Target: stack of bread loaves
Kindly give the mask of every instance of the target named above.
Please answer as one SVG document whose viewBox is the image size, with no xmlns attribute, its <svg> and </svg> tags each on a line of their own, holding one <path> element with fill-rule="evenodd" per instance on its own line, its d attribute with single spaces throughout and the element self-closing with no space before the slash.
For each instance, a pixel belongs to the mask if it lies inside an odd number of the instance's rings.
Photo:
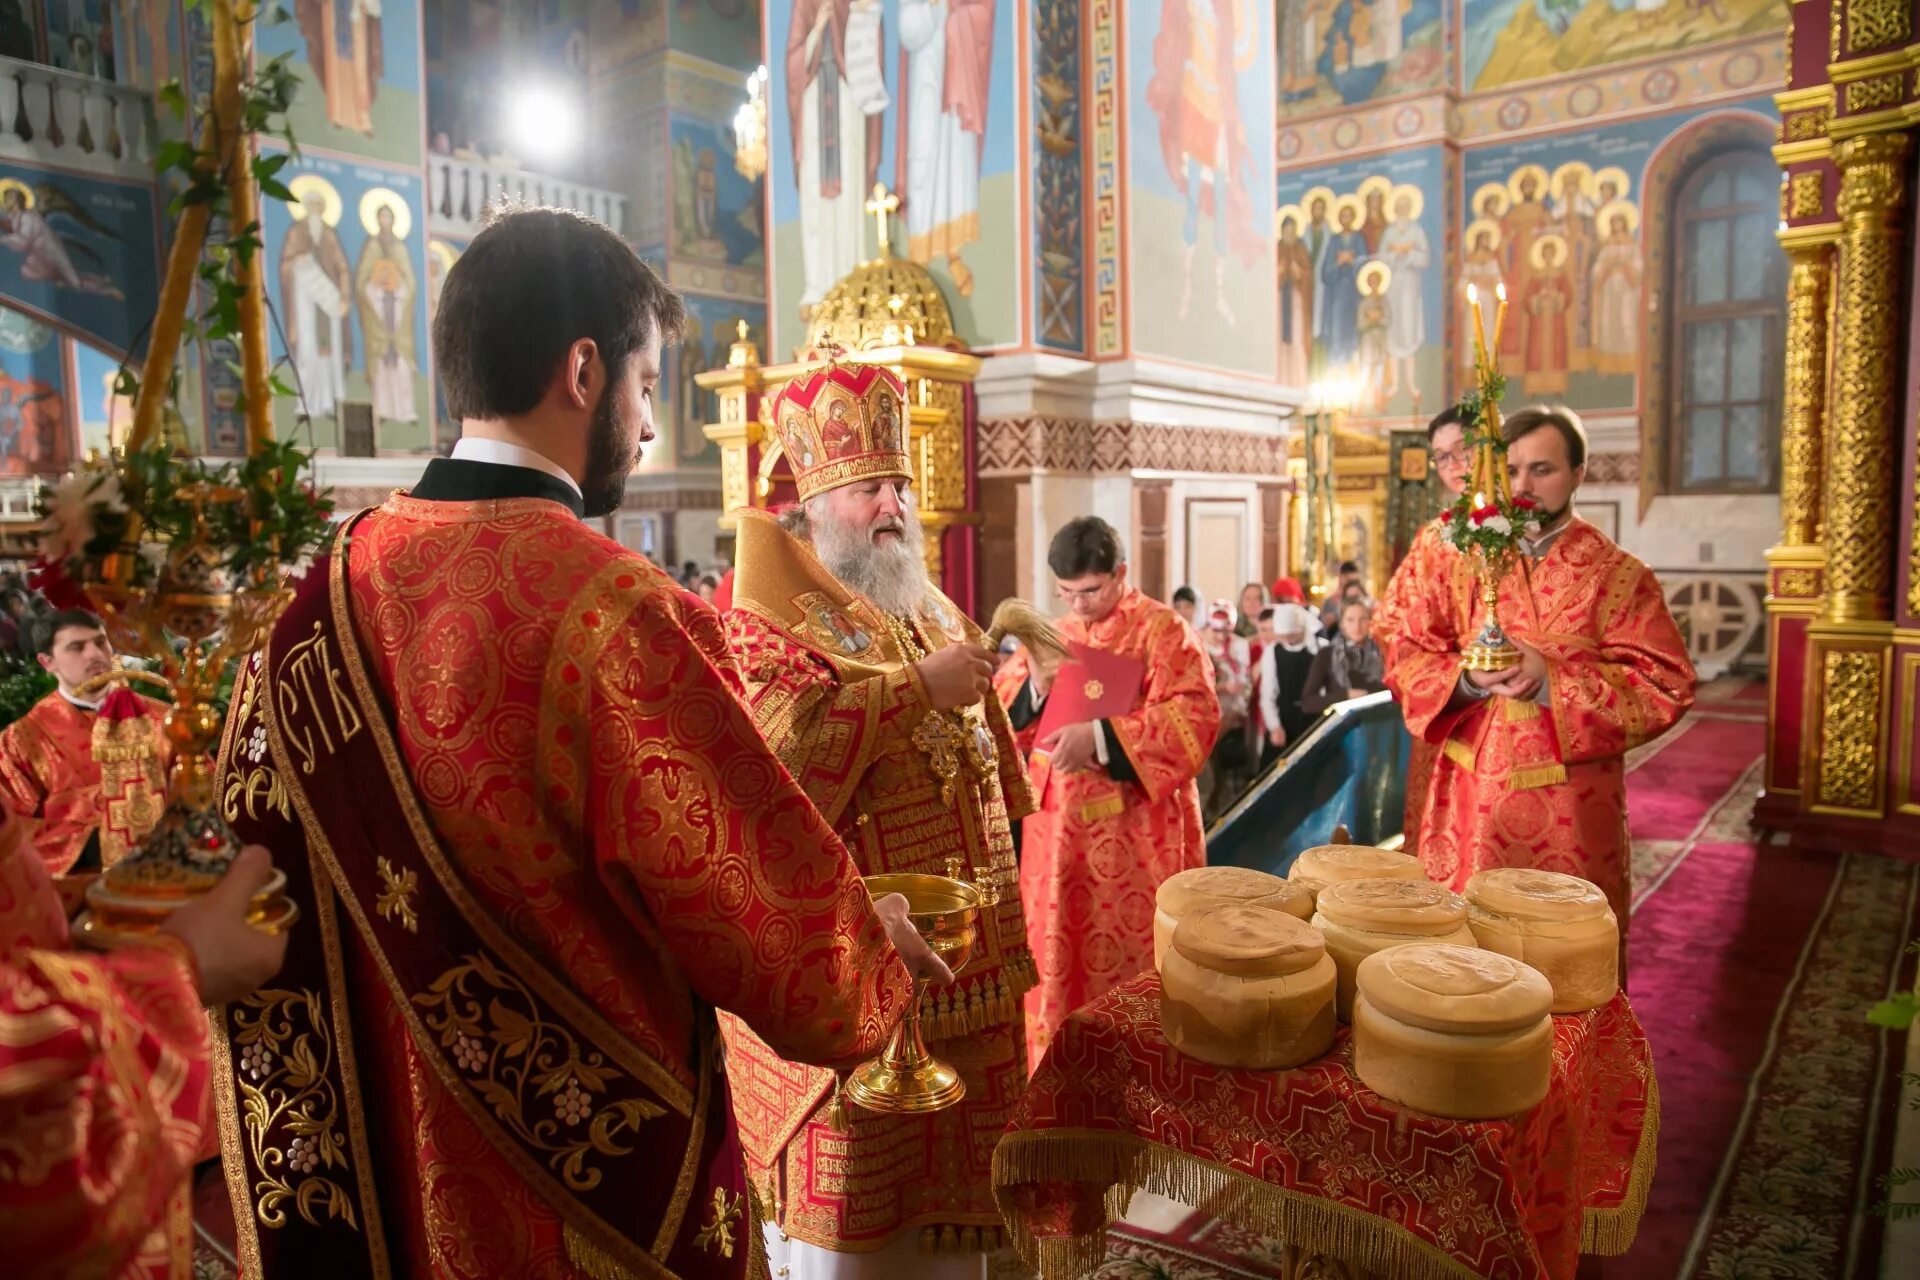
<svg viewBox="0 0 1920 1280">
<path fill-rule="evenodd" d="M 1168 1043 L 1182 1053 L 1205 1062 L 1247 1069 L 1285 1069 L 1326 1054 L 1335 1036 L 1335 967 L 1318 932 L 1292 914 L 1257 906 L 1213 904 L 1187 915 L 1175 928 L 1161 966 L 1161 1028 Z"/>
<path fill-rule="evenodd" d="M 1319 893 L 1312 925 L 1321 932 L 1338 971 L 1337 1011 L 1341 1021 L 1351 1021 L 1357 967 L 1367 956 L 1389 947 L 1425 943 L 1447 943 L 1474 947 L 1476 938 L 1467 925 L 1467 907 L 1463 899 L 1442 886 L 1424 880 L 1362 879 L 1330 883 Z"/>
<path fill-rule="evenodd" d="M 1216 905 L 1240 905 L 1273 909 L 1305 920 L 1313 913 L 1312 895 L 1286 879 L 1253 869 L 1229 866 L 1203 866 L 1178 872 L 1162 883 L 1157 891 L 1154 927 L 1154 962 L 1158 970 L 1174 929 L 1183 918 L 1204 907 Z"/>
</svg>

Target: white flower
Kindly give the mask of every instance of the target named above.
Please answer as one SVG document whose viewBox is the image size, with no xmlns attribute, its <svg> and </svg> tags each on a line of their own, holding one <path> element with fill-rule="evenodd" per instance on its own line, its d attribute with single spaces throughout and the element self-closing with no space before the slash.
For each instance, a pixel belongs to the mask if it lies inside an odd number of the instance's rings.
<svg viewBox="0 0 1920 1280">
<path fill-rule="evenodd" d="M 166 544 L 155 541 L 141 541 L 137 547 L 137 553 L 156 578 L 166 572 L 169 550 Z"/>
<path fill-rule="evenodd" d="M 80 471 L 64 476 L 52 489 L 47 523 L 42 538 L 42 553 L 48 560 L 59 563 L 81 554 L 96 533 L 96 510 L 122 514 L 128 510 L 117 474 Z"/>
<path fill-rule="evenodd" d="M 313 562 L 312 554 L 308 553 L 302 555 L 286 568 L 286 577 L 289 582 L 302 580 L 310 570 Z"/>
<path fill-rule="evenodd" d="M 1483 529 L 1503 536 L 1512 534 L 1512 525 L 1504 515 L 1495 515 L 1487 518 L 1479 525 Z"/>
</svg>

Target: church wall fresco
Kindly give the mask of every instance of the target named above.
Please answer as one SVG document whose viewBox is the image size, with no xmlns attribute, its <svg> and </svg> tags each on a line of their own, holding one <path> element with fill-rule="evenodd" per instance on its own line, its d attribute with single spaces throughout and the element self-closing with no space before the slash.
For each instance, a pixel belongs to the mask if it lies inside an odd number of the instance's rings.
<svg viewBox="0 0 1920 1280">
<path fill-rule="evenodd" d="M 721 266 L 764 266 L 765 258 L 761 185 L 742 176 L 734 165 L 734 135 L 730 122 L 672 115 L 669 126 L 672 149 L 672 201 L 670 257 L 677 261 L 698 261 Z"/>
<path fill-rule="evenodd" d="M 765 330 L 766 307 L 762 302 L 687 293 L 688 321 L 683 340 L 670 349 L 663 407 L 658 410 L 660 422 L 674 424 L 670 439 L 667 432 L 642 463 L 646 470 L 674 467 L 718 467 L 719 447 L 707 439 L 700 427 L 719 420 L 715 393 L 698 388 L 693 375 L 726 365 L 741 322 L 745 321 L 756 345 Z"/>
<path fill-rule="evenodd" d="M 121 367 L 120 359 L 86 344 L 68 340 L 73 359 L 71 395 L 72 415 L 77 423 L 80 451 L 106 451 L 127 431 L 132 421 L 132 399 L 113 393 Z"/>
<path fill-rule="evenodd" d="M 0 310 L 0 475 L 24 475 L 60 470 L 73 462 L 73 433 L 70 415 L 72 393 L 63 351 L 68 342 L 52 327 L 15 310 Z"/>
<path fill-rule="evenodd" d="M 1271 378 L 1274 373 L 1276 313 L 1268 283 L 1274 279 L 1273 64 L 1272 6 L 1248 3 L 1216 4 L 1208 0 L 1129 0 L 1126 8 L 1127 192 L 1130 253 L 1132 345 L 1136 353 Z"/>
<path fill-rule="evenodd" d="M 1761 33 L 1782 30 L 1787 24 L 1787 7 L 1776 0 L 1461 0 L 1460 87 L 1468 95 L 1512 84 L 1629 61 Z"/>
<path fill-rule="evenodd" d="M 1447 38 L 1453 8 L 1439 0 L 1281 0 L 1277 6 L 1276 84 L 1282 116 L 1305 114 L 1429 92 L 1445 85 L 1448 71 Z"/>
<path fill-rule="evenodd" d="M 903 202 L 892 229 L 895 251 L 925 264 L 946 293 L 961 340 L 978 349 L 1020 343 L 1021 255 L 1016 94 L 1015 4 L 988 0 L 886 0 L 877 8 L 852 9 L 844 0 L 795 0 L 766 5 L 773 279 L 772 340 L 762 348 L 769 358 L 786 359 L 804 336 L 803 312 L 875 249 L 875 221 L 863 208 L 875 181 L 886 184 Z"/>
<path fill-rule="evenodd" d="M 1650 297 L 1662 287 L 1659 248 L 1648 241 L 1665 222 L 1664 208 L 1646 209 L 1650 181 L 1664 191 L 1658 159 L 1664 144 L 1701 115 L 1690 111 L 1462 151 L 1461 258 L 1452 305 L 1460 310 L 1462 334 L 1471 332 L 1463 290 L 1471 282 L 1485 292 L 1504 282 L 1511 305 L 1499 349 L 1512 403 L 1549 398 L 1583 411 L 1637 411 Z M 1463 382 L 1472 351 L 1464 337 L 1455 351 Z M 1754 99 L 1743 110 L 1772 117 L 1770 99 Z M 1770 239 L 1754 247 L 1756 252 L 1778 252 Z"/>
<path fill-rule="evenodd" d="M 153 188 L 0 162 L 0 300 L 46 319 L 55 319 L 109 348 L 127 350 L 136 340 L 156 305 L 158 281 L 157 230 Z"/>
<path fill-rule="evenodd" d="M 1354 411 L 1364 417 L 1430 415 L 1446 404 L 1449 391 L 1443 359 L 1445 324 L 1445 153 L 1435 146 L 1332 166 L 1288 171 L 1280 175 L 1277 254 L 1280 289 L 1280 380 L 1303 389 L 1314 379 L 1349 371 L 1358 381 L 1362 396 Z"/>
<path fill-rule="evenodd" d="M 671 0 L 668 6 L 668 29 L 670 43 L 675 50 L 742 71 L 749 71 L 764 61 L 761 51 L 759 12 L 762 0 Z"/>
<path fill-rule="evenodd" d="M 374 405 L 376 444 L 383 451 L 423 450 L 434 440 L 428 393 L 426 301 L 428 274 L 422 179 L 411 174 L 306 154 L 290 162 L 279 175 L 294 193 L 300 209 L 277 200 L 264 203 L 263 224 L 269 297 L 281 322 L 273 343 L 276 360 L 292 349 L 292 368 L 312 419 L 310 440 L 317 446 L 338 446 L 340 405 L 349 401 Z M 276 400 L 277 428 L 283 436 L 295 435 L 298 409 L 292 400 Z"/>
<path fill-rule="evenodd" d="M 387 0 L 375 7 L 335 0 L 291 0 L 292 22 L 260 24 L 255 40 L 258 59 L 289 52 L 302 84 L 289 112 L 289 125 L 301 146 L 329 150 L 415 168 L 422 163 L 422 57 L 420 0 Z"/>
</svg>

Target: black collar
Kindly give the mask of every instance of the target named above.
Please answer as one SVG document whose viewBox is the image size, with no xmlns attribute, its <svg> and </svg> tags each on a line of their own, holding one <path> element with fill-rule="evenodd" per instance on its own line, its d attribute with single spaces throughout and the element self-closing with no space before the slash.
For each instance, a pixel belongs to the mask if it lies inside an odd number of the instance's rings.
<svg viewBox="0 0 1920 1280">
<path fill-rule="evenodd" d="M 566 507 L 577 517 L 584 517 L 583 498 L 574 488 L 557 477 L 534 468 L 466 459 L 434 458 L 409 493 L 412 498 L 432 502 L 454 502 L 533 498 L 556 502 Z"/>
</svg>

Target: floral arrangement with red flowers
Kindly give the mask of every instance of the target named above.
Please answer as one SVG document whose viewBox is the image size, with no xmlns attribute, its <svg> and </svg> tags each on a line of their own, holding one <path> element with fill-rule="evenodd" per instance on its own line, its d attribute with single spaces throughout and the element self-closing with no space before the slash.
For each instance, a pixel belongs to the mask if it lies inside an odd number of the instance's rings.
<svg viewBox="0 0 1920 1280">
<path fill-rule="evenodd" d="M 1471 480 L 1465 492 L 1440 514 L 1442 539 L 1455 550 L 1497 562 L 1518 553 L 1521 539 L 1537 533 L 1541 522 L 1538 507 L 1529 497 L 1511 495 L 1505 464 L 1507 445 L 1498 430 L 1498 404 L 1506 380 L 1496 372 L 1483 373 L 1483 383 L 1462 399 L 1460 405 L 1465 441 L 1475 460 Z"/>
</svg>

